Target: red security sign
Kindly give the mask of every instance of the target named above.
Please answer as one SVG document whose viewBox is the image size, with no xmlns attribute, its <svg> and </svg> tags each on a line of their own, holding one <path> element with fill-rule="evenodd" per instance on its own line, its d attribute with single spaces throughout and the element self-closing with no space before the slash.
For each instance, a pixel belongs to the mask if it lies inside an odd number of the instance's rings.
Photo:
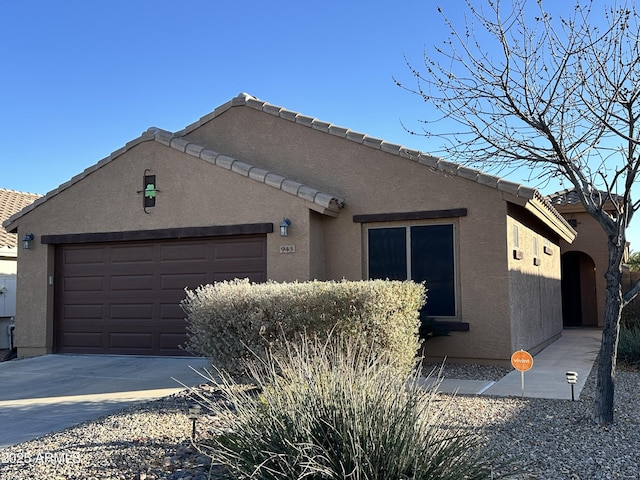
<svg viewBox="0 0 640 480">
<path fill-rule="evenodd" d="M 533 357 L 527 352 L 523 350 L 520 350 L 513 353 L 511 357 L 511 363 L 515 370 L 522 371 L 522 372 L 527 371 L 532 368 L 533 364 Z"/>
</svg>

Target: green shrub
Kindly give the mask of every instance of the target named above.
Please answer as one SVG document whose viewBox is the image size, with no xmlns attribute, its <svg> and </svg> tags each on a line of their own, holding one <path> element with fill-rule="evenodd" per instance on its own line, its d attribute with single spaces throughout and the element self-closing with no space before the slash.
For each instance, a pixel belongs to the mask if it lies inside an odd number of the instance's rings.
<svg viewBox="0 0 640 480">
<path fill-rule="evenodd" d="M 263 360 L 252 362 L 249 371 L 259 393 L 242 388 L 228 375 L 218 371 L 218 386 L 226 397 L 226 403 L 212 403 L 207 405 L 230 424 L 230 431 L 200 444 L 212 458 L 212 462 L 224 465 L 231 479 L 355 479 L 417 479 L 469 479 L 492 478 L 491 455 L 480 447 L 479 440 L 472 431 L 455 428 L 446 424 L 442 414 L 447 403 L 437 401 L 436 386 L 429 389 L 422 387 L 418 373 L 400 377 L 387 355 L 381 355 L 362 344 L 333 338 L 327 343 L 305 340 L 289 346 L 288 350 L 270 354 Z"/>
<path fill-rule="evenodd" d="M 412 368 L 420 343 L 418 335 L 420 309 L 424 302 L 424 285 L 411 282 L 375 280 L 371 281 L 309 282 L 252 284 L 247 280 L 234 280 L 203 286 L 192 291 L 187 290 L 182 306 L 187 314 L 188 332 L 187 350 L 208 357 L 215 366 L 236 375 L 243 375 L 244 361 L 254 352 L 283 348 L 286 341 L 292 341 L 302 335 L 326 337 L 330 331 L 359 340 L 389 354 L 405 372 Z"/>
<path fill-rule="evenodd" d="M 632 327 L 636 326 L 640 327 L 640 298 L 637 298 L 627 305 L 626 305 L 622 311 L 621 318 L 621 324 L 628 327 Z"/>
<path fill-rule="evenodd" d="M 640 325 L 628 326 L 624 324 L 620 326 L 620 331 L 617 355 L 617 360 L 621 363 L 631 366 L 640 367 Z"/>
</svg>

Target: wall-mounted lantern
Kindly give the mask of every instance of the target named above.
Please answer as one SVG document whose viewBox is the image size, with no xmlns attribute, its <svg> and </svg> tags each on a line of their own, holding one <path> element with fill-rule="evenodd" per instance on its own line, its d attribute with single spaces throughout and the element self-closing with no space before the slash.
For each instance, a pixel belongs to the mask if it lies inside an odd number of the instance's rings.
<svg viewBox="0 0 640 480">
<path fill-rule="evenodd" d="M 285 217 L 280 225 L 280 236 L 284 237 L 288 237 L 289 233 L 289 228 L 291 224 L 291 220 Z"/>
<path fill-rule="evenodd" d="M 23 239 L 22 242 L 23 249 L 27 249 L 25 250 L 31 249 L 31 243 L 34 239 L 35 237 L 33 233 L 27 233 Z"/>
</svg>

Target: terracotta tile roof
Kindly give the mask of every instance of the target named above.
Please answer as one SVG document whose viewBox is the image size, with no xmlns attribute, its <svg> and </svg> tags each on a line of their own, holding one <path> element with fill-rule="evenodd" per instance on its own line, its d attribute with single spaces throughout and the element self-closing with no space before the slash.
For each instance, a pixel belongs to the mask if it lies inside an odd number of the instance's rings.
<svg viewBox="0 0 640 480">
<path fill-rule="evenodd" d="M 16 234 L 9 233 L 1 226 L 4 221 L 38 199 L 42 195 L 21 192 L 0 188 L 0 247 L 16 248 L 17 244 L 17 238 Z"/>
</svg>

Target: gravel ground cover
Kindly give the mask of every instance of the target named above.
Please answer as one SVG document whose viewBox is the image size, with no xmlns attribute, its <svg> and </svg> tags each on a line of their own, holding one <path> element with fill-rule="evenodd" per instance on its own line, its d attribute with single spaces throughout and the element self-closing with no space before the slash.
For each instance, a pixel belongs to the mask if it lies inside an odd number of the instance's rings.
<svg viewBox="0 0 640 480">
<path fill-rule="evenodd" d="M 557 400 L 441 395 L 437 403 L 448 408 L 444 412 L 446 424 L 461 425 L 478 433 L 495 452 L 514 463 L 504 471 L 496 471 L 496 475 L 517 469 L 516 479 L 640 479 L 640 372 L 620 371 L 616 383 L 616 422 L 612 425 L 597 428 L 590 420 L 595 385 L 593 372 L 588 380 L 578 402 Z M 85 479 L 169 479 L 199 480 L 218 477 L 221 470 L 191 444 L 192 424 L 187 411 L 194 401 L 189 394 L 183 393 L 159 400 L 133 406 L 118 413 L 28 442 L 0 450 L 0 478 L 17 480 L 34 478 L 60 480 Z M 446 378 L 498 380 L 507 370 L 494 367 L 449 365 L 445 367 Z M 205 415 L 196 424 L 196 436 L 214 435 L 226 428 L 217 417 Z M 215 398 L 216 392 L 204 386 L 202 392 Z"/>
</svg>

